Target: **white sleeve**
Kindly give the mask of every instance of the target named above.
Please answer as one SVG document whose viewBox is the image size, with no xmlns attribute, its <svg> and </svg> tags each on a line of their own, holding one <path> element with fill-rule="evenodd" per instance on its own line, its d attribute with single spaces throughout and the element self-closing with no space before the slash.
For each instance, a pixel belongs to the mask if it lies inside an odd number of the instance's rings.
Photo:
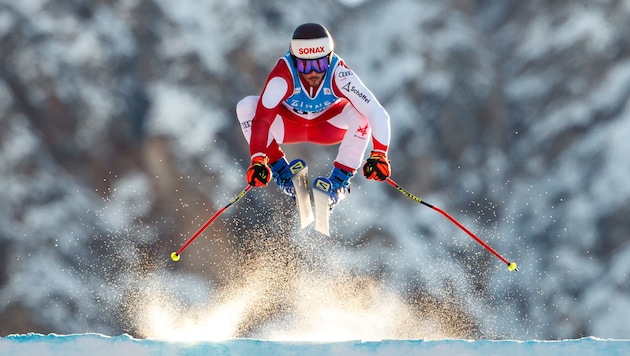
<svg viewBox="0 0 630 356">
<path fill-rule="evenodd" d="M 385 146 L 389 146 L 391 134 L 390 129 L 390 116 L 373 94 L 363 83 L 355 73 L 346 67 L 340 65 L 335 69 L 334 82 L 338 89 L 344 97 L 348 99 L 353 106 L 367 119 L 370 124 L 373 138 Z"/>
</svg>

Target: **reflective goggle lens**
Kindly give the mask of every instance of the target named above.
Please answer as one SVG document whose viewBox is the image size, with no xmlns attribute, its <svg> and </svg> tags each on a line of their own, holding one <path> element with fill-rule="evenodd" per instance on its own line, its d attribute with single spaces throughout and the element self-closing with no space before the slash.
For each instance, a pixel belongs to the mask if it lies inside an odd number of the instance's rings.
<svg viewBox="0 0 630 356">
<path fill-rule="evenodd" d="M 304 59 L 296 58 L 297 69 L 299 73 L 307 74 L 313 71 L 313 70 L 317 73 L 324 73 L 328 69 L 329 65 L 329 58 L 330 57 L 326 56 L 321 58 L 315 59 Z"/>
</svg>

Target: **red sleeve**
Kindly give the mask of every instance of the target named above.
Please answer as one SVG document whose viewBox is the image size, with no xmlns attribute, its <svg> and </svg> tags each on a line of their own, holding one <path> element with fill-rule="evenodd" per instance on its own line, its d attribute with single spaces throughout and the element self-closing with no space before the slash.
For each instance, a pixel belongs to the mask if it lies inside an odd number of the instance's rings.
<svg viewBox="0 0 630 356">
<path fill-rule="evenodd" d="M 282 102 L 292 94 L 293 90 L 293 79 L 285 61 L 281 58 L 273 68 L 268 77 L 258 102 L 255 114 L 252 123 L 252 134 L 250 142 L 250 153 L 252 156 L 264 154 L 268 143 L 269 131 L 271 125 L 278 113 Z M 278 82 L 278 78 L 286 81 L 286 91 L 282 93 L 277 92 L 278 88 L 273 84 Z M 271 102 L 267 102 L 263 105 L 263 97 L 274 98 Z"/>
</svg>

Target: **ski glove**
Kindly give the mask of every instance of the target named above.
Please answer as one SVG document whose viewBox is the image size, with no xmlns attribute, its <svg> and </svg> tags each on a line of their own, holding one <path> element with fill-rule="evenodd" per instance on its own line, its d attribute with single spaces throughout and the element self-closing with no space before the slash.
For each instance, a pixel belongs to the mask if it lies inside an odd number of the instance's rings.
<svg viewBox="0 0 630 356">
<path fill-rule="evenodd" d="M 249 184 L 254 187 L 263 187 L 268 184 L 272 177 L 272 172 L 268 164 L 268 158 L 265 156 L 258 156 L 253 158 L 249 167 L 246 174 L 246 179 Z"/>
<path fill-rule="evenodd" d="M 386 153 L 380 152 L 372 151 L 370 156 L 367 160 L 363 167 L 363 172 L 364 176 L 368 179 L 373 179 L 378 181 L 382 181 L 390 176 L 390 164 L 387 158 Z"/>
</svg>

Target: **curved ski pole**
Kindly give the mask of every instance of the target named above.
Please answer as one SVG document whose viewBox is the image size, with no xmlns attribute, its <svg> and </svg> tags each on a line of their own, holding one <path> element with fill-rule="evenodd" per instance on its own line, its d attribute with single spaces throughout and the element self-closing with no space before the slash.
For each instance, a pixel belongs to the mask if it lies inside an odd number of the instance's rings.
<svg viewBox="0 0 630 356">
<path fill-rule="evenodd" d="M 229 207 L 234 204 L 242 198 L 252 187 L 251 185 L 247 185 L 242 191 L 225 206 L 216 212 L 196 233 L 177 251 L 171 253 L 171 259 L 174 261 L 179 261 L 181 253 L 206 229 L 209 225 Z"/>
<path fill-rule="evenodd" d="M 478 237 L 455 219 L 449 214 L 443 210 L 426 202 L 410 193 L 390 178 L 386 178 L 387 183 L 388 183 L 394 187 L 399 191 L 411 199 L 432 209 L 440 213 L 448 219 L 458 227 L 465 232 L 477 242 L 487 250 L 496 256 L 500 260 L 507 265 L 509 271 L 518 271 L 516 263 L 508 261 L 496 251 Z"/>
</svg>

